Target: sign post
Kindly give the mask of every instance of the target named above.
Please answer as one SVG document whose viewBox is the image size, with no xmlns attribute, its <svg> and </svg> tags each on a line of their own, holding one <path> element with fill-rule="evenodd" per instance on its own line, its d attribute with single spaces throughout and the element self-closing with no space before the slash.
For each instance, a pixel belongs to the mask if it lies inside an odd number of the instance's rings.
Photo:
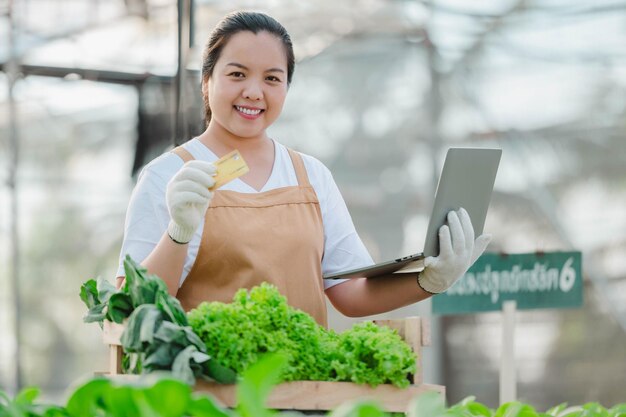
<svg viewBox="0 0 626 417">
<path fill-rule="evenodd" d="M 503 254 L 486 253 L 482 255 L 460 280 L 444 293 L 434 296 L 432 300 L 432 309 L 434 314 L 463 314 L 502 310 L 502 351 L 500 371 L 500 403 L 516 400 L 516 370 L 514 354 L 515 316 L 517 309 L 561 308 L 576 308 L 583 305 L 582 257 L 580 252 L 552 252 L 548 253 Z"/>
<path fill-rule="evenodd" d="M 515 323 L 516 301 L 512 300 L 503 302 L 502 339 L 502 348 L 500 372 L 499 397 L 501 404 L 508 402 L 515 401 L 517 396 L 516 391 L 516 374 L 515 351 Z"/>
</svg>

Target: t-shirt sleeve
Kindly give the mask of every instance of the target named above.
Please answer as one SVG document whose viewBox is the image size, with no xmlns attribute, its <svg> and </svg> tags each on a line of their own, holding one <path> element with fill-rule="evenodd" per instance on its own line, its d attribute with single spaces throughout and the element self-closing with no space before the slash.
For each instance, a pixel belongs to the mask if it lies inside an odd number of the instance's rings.
<svg viewBox="0 0 626 417">
<path fill-rule="evenodd" d="M 367 266 L 374 264 L 372 259 L 356 230 L 345 202 L 337 185 L 330 172 L 321 162 L 317 161 L 318 166 L 313 169 L 317 171 L 311 181 L 318 194 L 324 227 L 325 244 L 322 262 L 322 271 L 324 275 Z M 325 290 L 346 280 L 329 281 L 328 279 L 325 283 Z"/>
<path fill-rule="evenodd" d="M 182 165 L 182 161 L 178 162 L 171 156 L 167 155 L 153 165 L 148 165 L 141 171 L 136 185 L 131 195 L 125 219 L 124 236 L 120 253 L 117 276 L 125 276 L 124 267 L 124 260 L 126 255 L 130 255 L 132 259 L 138 263 L 142 262 L 152 251 L 156 246 L 167 227 L 169 216 L 165 200 L 165 192 L 168 179 L 168 172 L 172 171 L 170 177 L 177 170 L 176 165 Z"/>
</svg>

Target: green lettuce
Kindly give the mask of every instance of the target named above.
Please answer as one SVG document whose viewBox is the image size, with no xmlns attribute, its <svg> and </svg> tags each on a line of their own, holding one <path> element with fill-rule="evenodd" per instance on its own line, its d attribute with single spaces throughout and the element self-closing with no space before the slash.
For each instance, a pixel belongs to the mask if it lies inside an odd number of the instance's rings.
<svg viewBox="0 0 626 417">
<path fill-rule="evenodd" d="M 329 381 L 348 381 L 375 386 L 381 384 L 390 383 L 400 387 L 407 387 L 410 383 L 408 376 L 416 371 L 415 354 L 394 330 L 369 323 L 361 323 L 340 334 L 322 327 L 309 315 L 288 305 L 287 300 L 275 286 L 265 283 L 248 291 L 243 288 L 236 293 L 231 303 L 204 302 L 187 314 L 189 325 L 205 344 L 207 353 L 220 364 L 241 374 L 265 353 L 280 353 L 286 357 L 287 364 L 282 373 L 282 381 L 306 380 Z"/>
</svg>

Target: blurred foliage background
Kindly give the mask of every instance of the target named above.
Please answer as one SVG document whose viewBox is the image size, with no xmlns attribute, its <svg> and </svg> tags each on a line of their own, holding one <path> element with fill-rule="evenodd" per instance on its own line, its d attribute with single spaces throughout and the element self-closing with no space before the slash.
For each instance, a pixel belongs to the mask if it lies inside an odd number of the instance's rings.
<svg viewBox="0 0 626 417">
<path fill-rule="evenodd" d="M 230 10 L 249 9 L 267 12 L 283 23 L 292 35 L 298 63 L 283 115 L 271 130 L 273 138 L 320 159 L 331 169 L 351 211 L 357 230 L 376 261 L 421 250 L 433 193 L 445 151 L 450 146 L 502 147 L 503 155 L 485 230 L 495 235 L 488 251 L 511 253 L 575 249 L 583 252 L 585 303 L 583 309 L 517 312 L 518 397 L 542 409 L 563 401 L 575 404 L 596 400 L 608 406 L 626 399 L 626 370 L 626 1 L 494 0 L 473 3 L 456 0 L 264 0 L 124 0 L 0 0 L 0 388 L 14 391 L 18 385 L 41 385 L 45 397 L 58 400 L 75 380 L 106 368 L 107 357 L 98 326 L 83 324 L 84 307 L 78 297 L 80 284 L 91 277 L 115 275 L 126 207 L 138 170 L 152 158 L 202 131 L 202 110 L 199 86 L 200 51 L 212 26 Z M 449 403 L 473 394 L 486 405 L 497 406 L 501 314 L 432 317 L 434 342 L 425 360 L 426 382 L 446 384 Z M 383 316 L 431 315 L 428 301 Z M 341 330 L 355 322 L 332 312 L 331 325 Z"/>
</svg>

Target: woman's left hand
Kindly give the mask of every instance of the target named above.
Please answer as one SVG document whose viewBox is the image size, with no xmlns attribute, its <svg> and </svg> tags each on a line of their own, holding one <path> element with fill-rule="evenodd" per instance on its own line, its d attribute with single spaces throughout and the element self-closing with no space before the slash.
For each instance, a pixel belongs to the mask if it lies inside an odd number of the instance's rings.
<svg viewBox="0 0 626 417">
<path fill-rule="evenodd" d="M 474 240 L 474 230 L 469 216 L 465 209 L 461 208 L 456 212 L 451 210 L 447 215 L 448 225 L 441 226 L 439 233 L 440 252 L 438 257 L 427 257 L 424 261 L 425 269 L 418 275 L 418 283 L 425 291 L 435 294 L 443 292 L 455 283 L 469 268 L 484 251 L 491 240 L 491 235 L 485 233 Z"/>
</svg>

